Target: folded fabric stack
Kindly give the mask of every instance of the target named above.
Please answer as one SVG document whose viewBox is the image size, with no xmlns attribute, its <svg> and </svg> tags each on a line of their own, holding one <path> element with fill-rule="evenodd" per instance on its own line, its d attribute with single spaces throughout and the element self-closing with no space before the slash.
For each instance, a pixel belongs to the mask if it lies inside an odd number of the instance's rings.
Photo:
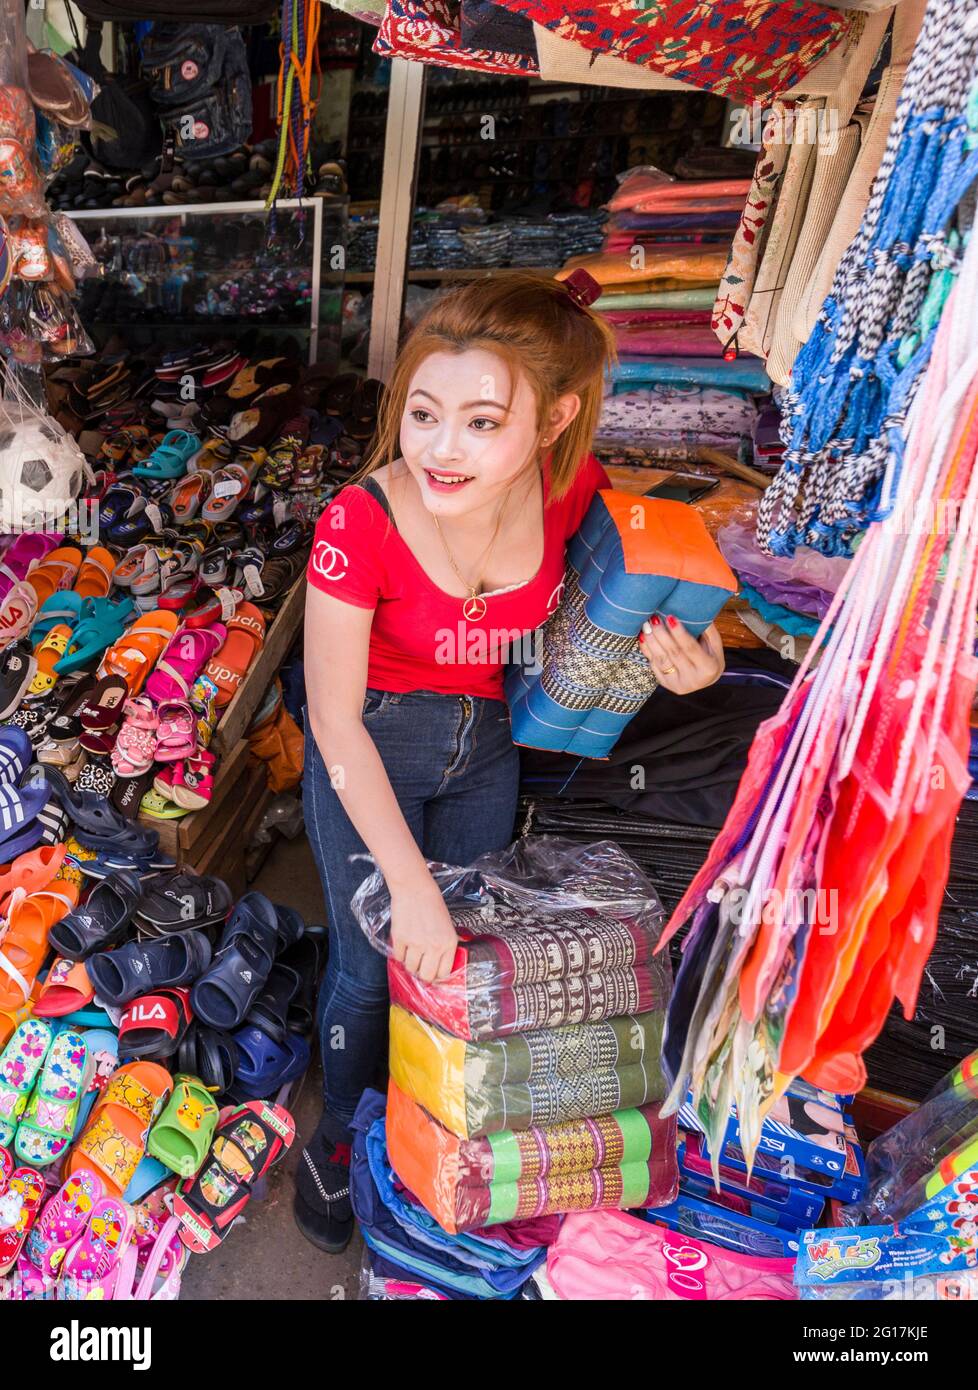
<svg viewBox="0 0 978 1390">
<path fill-rule="evenodd" d="M 550 219 L 557 227 L 560 240 L 560 260 L 565 260 L 573 256 L 587 254 L 600 250 L 603 245 L 606 214 L 603 209 L 552 213 Z"/>
<path fill-rule="evenodd" d="M 597 446 L 620 443 L 656 450 L 667 450 L 681 457 L 680 450 L 707 446 L 737 454 L 742 439 L 751 435 L 755 421 L 755 406 L 746 396 L 718 388 L 673 382 L 660 382 L 606 396 L 596 439 Z"/>
<path fill-rule="evenodd" d="M 511 233 L 509 227 L 504 224 L 496 223 L 491 225 L 466 227 L 461 229 L 460 236 L 466 265 L 470 267 L 482 266 L 493 267 L 504 265 L 509 259 Z"/>
<path fill-rule="evenodd" d="M 601 253 L 572 257 L 560 274 L 584 267 L 602 286 L 604 291 L 593 307 L 608 318 L 614 332 L 620 361 L 613 372 L 598 433 L 599 442 L 628 442 L 662 451 L 675 450 L 683 458 L 691 446 L 717 448 L 737 454 L 741 440 L 751 438 L 757 410 L 748 393 L 768 391 L 769 382 L 762 363 L 749 357 L 728 363 L 711 326 L 711 300 L 723 269 L 749 184 L 744 178 L 678 180 L 642 166 L 626 173 L 609 205 L 610 216 Z M 674 389 L 663 399 L 655 389 L 665 385 Z M 675 414 L 679 392 L 686 408 Z"/>
<path fill-rule="evenodd" d="M 354 1117 L 350 1178 L 351 1198 L 356 1219 L 368 1249 L 371 1272 L 377 1278 L 417 1281 L 422 1287 L 417 1297 L 436 1295 L 456 1299 L 508 1299 L 518 1296 L 523 1285 L 545 1258 L 546 1248 L 556 1237 L 558 1226 L 553 1220 L 521 1221 L 509 1227 L 499 1224 L 491 1230 L 460 1234 L 452 1229 L 442 1229 L 435 1217 L 407 1190 L 392 1167 L 387 1148 L 387 1132 L 392 1123 L 391 1110 L 385 1120 L 385 1098 L 377 1091 L 367 1090 Z"/>
<path fill-rule="evenodd" d="M 560 230 L 549 218 L 515 217 L 510 222 L 511 237 L 510 248 L 510 265 L 515 266 L 553 266 L 560 259 Z"/>
<path fill-rule="evenodd" d="M 668 958 L 654 955 L 662 912 L 648 883 L 618 847 L 608 842 L 581 849 L 553 840 L 523 843 L 518 873 L 489 871 L 486 895 L 472 902 L 472 870 L 461 903 L 448 902 L 460 943 L 460 961 L 447 979 L 427 985 L 391 959 L 388 966 L 392 1005 L 387 1137 L 393 1171 L 449 1234 L 511 1220 L 606 1207 L 642 1207 L 670 1201 L 676 1190 L 675 1122 L 658 1114 L 664 1092 L 660 1066 L 662 1018 L 672 983 Z"/>
</svg>

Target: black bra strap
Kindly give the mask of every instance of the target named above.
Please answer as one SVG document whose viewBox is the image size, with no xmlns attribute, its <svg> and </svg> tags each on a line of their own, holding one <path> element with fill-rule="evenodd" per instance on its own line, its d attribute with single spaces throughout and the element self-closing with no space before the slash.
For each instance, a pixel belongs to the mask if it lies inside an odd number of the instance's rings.
<svg viewBox="0 0 978 1390">
<path fill-rule="evenodd" d="M 378 482 L 370 475 L 358 484 L 358 485 L 370 494 L 382 507 L 390 520 L 392 525 L 396 526 L 389 500 Z"/>
</svg>

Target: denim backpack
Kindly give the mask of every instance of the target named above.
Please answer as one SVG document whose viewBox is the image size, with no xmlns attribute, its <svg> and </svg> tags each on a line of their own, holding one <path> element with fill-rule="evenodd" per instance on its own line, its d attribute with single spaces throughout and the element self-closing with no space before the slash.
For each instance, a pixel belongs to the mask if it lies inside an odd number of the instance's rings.
<svg viewBox="0 0 978 1390">
<path fill-rule="evenodd" d="M 234 151 L 250 137 L 252 126 L 252 97 L 245 45 L 239 29 L 219 25 L 155 23 L 143 43 L 141 68 L 160 119 L 178 151 L 185 160 L 208 158 Z"/>
</svg>

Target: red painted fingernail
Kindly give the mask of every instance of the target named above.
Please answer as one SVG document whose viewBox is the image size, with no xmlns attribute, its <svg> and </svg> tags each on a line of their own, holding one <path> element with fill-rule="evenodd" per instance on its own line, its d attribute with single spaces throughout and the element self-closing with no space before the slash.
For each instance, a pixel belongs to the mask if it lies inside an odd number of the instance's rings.
<svg viewBox="0 0 978 1390">
<path fill-rule="evenodd" d="M 678 627 L 678 621 L 673 615 L 669 615 L 667 619 L 668 624 L 670 628 Z"/>
<path fill-rule="evenodd" d="M 660 626 L 660 619 L 657 614 L 651 618 L 652 626 Z"/>
</svg>

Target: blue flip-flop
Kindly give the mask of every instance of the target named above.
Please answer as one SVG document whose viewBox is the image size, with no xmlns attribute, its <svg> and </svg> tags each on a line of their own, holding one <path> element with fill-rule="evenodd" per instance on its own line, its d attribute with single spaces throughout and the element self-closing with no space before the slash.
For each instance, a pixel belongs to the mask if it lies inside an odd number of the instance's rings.
<svg viewBox="0 0 978 1390">
<path fill-rule="evenodd" d="M 11 862 L 20 855 L 42 845 L 61 843 L 66 837 L 69 827 L 68 818 L 55 799 L 48 799 L 38 814 L 23 827 L 21 831 L 0 842 L 0 862 Z"/>
<path fill-rule="evenodd" d="M 123 1200 L 132 1205 L 136 1204 L 168 1179 L 173 1177 L 173 1172 L 152 1155 L 144 1155 L 135 1170 L 128 1186 L 123 1195 Z"/>
<path fill-rule="evenodd" d="M 0 782 L 0 860 L 7 862 L 16 856 L 8 851 L 8 844 L 19 843 L 28 833 L 36 822 L 38 814 L 50 799 L 50 789 L 43 783 L 32 783 L 19 787 L 8 782 Z M 37 837 L 28 848 L 33 847 L 41 837 L 41 828 L 36 825 Z"/>
<path fill-rule="evenodd" d="M 26 769 L 33 760 L 33 751 L 30 739 L 26 731 L 15 724 L 0 728 L 0 783 L 18 785 Z"/>
<path fill-rule="evenodd" d="M 103 1009 L 95 1005 L 91 1004 L 59 1019 L 59 1024 L 66 1024 L 78 1028 L 90 1028 L 100 1030 L 112 1030 L 112 1021 L 108 1013 Z"/>
<path fill-rule="evenodd" d="M 267 1099 L 273 1097 L 282 1086 L 302 1075 L 310 1064 L 311 1052 L 308 1041 L 296 1034 L 287 1034 L 282 1044 L 277 1043 L 258 1027 L 246 1027 L 234 1032 L 233 1039 L 240 1053 L 232 1090 L 243 1099 Z"/>
<path fill-rule="evenodd" d="M 101 1093 L 101 1089 L 96 1083 L 99 1077 L 107 1077 L 118 1068 L 118 1036 L 101 1010 L 95 1010 L 105 1018 L 107 1026 L 88 1029 L 82 1034 L 89 1058 L 93 1059 L 95 1071 L 90 1088 L 82 1097 L 74 1132 L 75 1138 L 82 1133 L 95 1102 Z M 58 1020 L 59 1032 L 65 1027 L 76 1028 L 68 1016 Z M 80 1009 L 79 1015 L 89 1011 Z"/>
<path fill-rule="evenodd" d="M 125 871 L 133 873 L 141 880 L 155 879 L 159 874 L 176 869 L 176 862 L 171 857 L 157 853 L 143 856 L 130 856 L 109 851 L 98 852 L 94 860 L 79 859 L 76 864 L 83 875 L 97 880 L 105 878 L 114 873 Z"/>
</svg>

